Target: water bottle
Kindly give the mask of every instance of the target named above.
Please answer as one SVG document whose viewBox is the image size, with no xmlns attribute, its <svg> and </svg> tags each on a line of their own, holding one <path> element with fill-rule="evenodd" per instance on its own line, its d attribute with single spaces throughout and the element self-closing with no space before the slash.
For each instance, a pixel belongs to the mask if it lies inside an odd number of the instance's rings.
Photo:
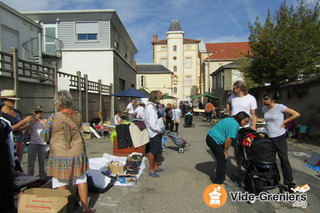
<svg viewBox="0 0 320 213">
<path fill-rule="evenodd" d="M 167 137 L 165 136 L 163 136 L 163 144 L 166 144 L 167 142 Z"/>
</svg>

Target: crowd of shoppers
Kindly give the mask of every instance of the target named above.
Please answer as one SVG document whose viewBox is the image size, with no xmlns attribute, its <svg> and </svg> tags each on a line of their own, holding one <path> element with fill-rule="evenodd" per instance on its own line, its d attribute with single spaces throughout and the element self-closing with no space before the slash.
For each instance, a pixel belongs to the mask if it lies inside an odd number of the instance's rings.
<svg viewBox="0 0 320 213">
<path fill-rule="evenodd" d="M 15 102 L 18 98 L 13 90 L 2 90 L 1 95 L 1 101 L 3 105 L 1 109 L 2 116 L 9 121 L 12 127 L 13 139 L 16 145 L 19 160 L 22 161 L 24 137 L 30 136 L 28 163 L 28 175 L 34 175 L 34 164 L 38 156 L 40 180 L 45 180 L 47 176 L 53 177 L 52 182 L 52 187 L 58 189 L 66 189 L 70 182 L 77 186 L 81 203 L 83 207 L 83 212 L 95 212 L 94 208 L 89 207 L 88 200 L 88 188 L 86 176 L 86 172 L 89 168 L 84 141 L 80 129 L 82 124 L 81 113 L 72 109 L 72 97 L 70 92 L 65 90 L 60 91 L 53 97 L 57 112 L 44 119 L 44 108 L 40 105 L 35 105 L 32 114 L 23 118 L 21 112 L 14 108 Z M 249 94 L 244 82 L 238 81 L 233 84 L 233 93 L 228 99 L 226 108 L 230 117 L 224 118 L 208 131 L 206 142 L 217 162 L 215 174 L 216 178 L 215 182 L 219 184 L 225 184 L 225 170 L 230 146 L 234 147 L 237 166 L 241 171 L 241 159 L 239 153 L 239 145 L 236 139 L 239 128 L 246 127 L 256 130 L 257 118 L 256 112 L 257 108 L 256 98 Z M 150 93 L 146 107 L 143 103 L 138 103 L 136 108 L 136 100 L 132 99 L 125 109 L 128 115 L 128 121 L 135 119 L 144 119 L 150 141 L 148 157 L 149 163 L 149 177 L 160 178 L 158 173 L 166 171 L 159 166 L 158 157 L 162 149 L 162 139 L 165 132 L 170 131 L 178 132 L 180 119 L 187 112 L 182 112 L 178 105 L 168 103 L 166 107 L 160 103 L 162 92 L 156 89 Z M 268 94 L 263 99 L 264 106 L 262 110 L 266 124 L 266 131 L 275 147 L 280 159 L 284 182 L 289 188 L 295 186 L 292 175 L 292 170 L 288 158 L 285 126 L 301 115 L 298 112 L 282 104 L 276 103 L 276 97 Z M 215 107 L 209 100 L 205 107 L 206 122 L 210 124 Z M 114 120 L 114 124 L 122 124 L 121 111 L 117 111 Z M 46 167 L 45 164 L 47 144 L 50 144 L 50 154 Z M 290 115 L 284 119 L 284 114 Z"/>
</svg>

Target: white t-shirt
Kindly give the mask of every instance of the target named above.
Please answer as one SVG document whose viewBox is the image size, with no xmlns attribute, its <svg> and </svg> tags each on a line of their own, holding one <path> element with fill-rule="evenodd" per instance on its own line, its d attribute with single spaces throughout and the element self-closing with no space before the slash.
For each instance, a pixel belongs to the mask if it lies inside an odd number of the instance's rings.
<svg viewBox="0 0 320 213">
<path fill-rule="evenodd" d="M 232 94 L 229 98 L 227 102 L 231 104 L 231 116 L 233 116 L 242 111 L 246 112 L 247 114 L 251 115 L 251 114 L 250 110 L 254 110 L 257 109 L 257 104 L 256 100 L 252 95 L 248 94 L 242 97 L 238 97 L 236 94 Z"/>
<path fill-rule="evenodd" d="M 136 108 L 134 112 L 137 113 L 136 118 L 143 119 L 144 119 L 144 109 L 145 111 L 144 107 L 140 106 Z"/>
<path fill-rule="evenodd" d="M 121 120 L 120 116 L 116 114 L 114 117 L 114 124 L 116 124 L 114 125 L 119 124 L 118 119 L 120 121 Z"/>
<path fill-rule="evenodd" d="M 272 108 L 270 109 L 265 106 L 262 109 L 263 114 L 264 112 L 264 118 L 266 122 L 266 128 L 268 136 L 271 138 L 277 137 L 282 135 L 286 133 L 285 128 L 280 128 L 281 126 L 281 124 L 284 120 L 284 113 L 287 108 L 285 105 L 281 104 L 277 104 Z"/>
<path fill-rule="evenodd" d="M 133 105 L 131 102 L 127 105 L 126 109 L 127 107 L 129 109 L 128 113 L 130 114 L 134 114 L 134 110 Z"/>
</svg>

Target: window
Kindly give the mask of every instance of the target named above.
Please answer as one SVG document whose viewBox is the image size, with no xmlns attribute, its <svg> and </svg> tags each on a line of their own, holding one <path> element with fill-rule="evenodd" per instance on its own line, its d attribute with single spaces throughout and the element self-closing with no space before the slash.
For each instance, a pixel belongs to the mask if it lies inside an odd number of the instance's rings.
<svg viewBox="0 0 320 213">
<path fill-rule="evenodd" d="M 125 58 L 127 58 L 127 46 L 125 42 L 124 45 L 123 49 L 124 53 L 123 53 Z"/>
<path fill-rule="evenodd" d="M 167 50 L 167 46 L 161 46 L 161 51 L 166 51 Z"/>
<path fill-rule="evenodd" d="M 175 44 L 173 47 L 173 51 L 177 51 L 177 46 Z"/>
<path fill-rule="evenodd" d="M 160 60 L 160 64 L 164 66 L 165 67 L 167 67 L 167 58 L 161 58 Z"/>
<path fill-rule="evenodd" d="M 125 80 L 120 78 L 119 79 L 119 91 L 121 91 L 125 90 Z"/>
<path fill-rule="evenodd" d="M 119 35 L 117 31 L 115 29 L 114 34 L 115 44 L 115 48 L 117 48 L 118 50 L 119 46 Z"/>
<path fill-rule="evenodd" d="M 186 50 L 191 50 L 193 48 L 189 45 L 187 45 L 186 48 Z"/>
<path fill-rule="evenodd" d="M 190 76 L 186 76 L 185 85 L 186 86 L 192 86 L 192 77 Z"/>
<path fill-rule="evenodd" d="M 140 87 L 146 87 L 146 76 L 143 76 L 143 74 L 140 78 Z"/>
<path fill-rule="evenodd" d="M 175 56 L 174 55 L 173 60 L 176 60 L 178 58 Z"/>
<path fill-rule="evenodd" d="M 80 41 L 93 41 L 98 40 L 98 23 L 96 22 L 89 23 L 85 22 L 86 23 L 76 23 L 76 32 L 77 40 Z"/>
<path fill-rule="evenodd" d="M 173 75 L 172 77 L 172 81 L 174 85 L 177 85 L 178 83 L 178 76 L 177 75 Z"/>
<path fill-rule="evenodd" d="M 173 89 L 173 93 L 176 94 L 177 94 L 177 87 L 174 87 Z"/>
<path fill-rule="evenodd" d="M 56 31 L 56 24 L 47 24 L 45 25 L 44 26 L 44 34 L 43 36 L 44 46 L 46 54 L 52 55 L 56 55 L 57 51 L 56 37 L 57 32 Z"/>
<path fill-rule="evenodd" d="M 177 72 L 177 66 L 174 66 L 173 69 L 174 72 Z"/>
<path fill-rule="evenodd" d="M 192 58 L 190 57 L 186 57 L 185 60 L 185 67 L 191 68 L 192 66 Z"/>
</svg>

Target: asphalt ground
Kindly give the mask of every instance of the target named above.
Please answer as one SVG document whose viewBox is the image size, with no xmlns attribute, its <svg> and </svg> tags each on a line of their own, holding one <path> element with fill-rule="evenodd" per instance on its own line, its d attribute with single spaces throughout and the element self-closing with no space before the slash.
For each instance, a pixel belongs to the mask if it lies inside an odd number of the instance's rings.
<svg viewBox="0 0 320 213">
<path fill-rule="evenodd" d="M 225 204 L 218 208 L 213 209 L 205 204 L 202 194 L 206 187 L 213 183 L 216 164 L 211 152 L 207 146 L 205 140 L 208 131 L 214 125 L 205 123 L 201 116 L 194 116 L 194 128 L 185 128 L 180 123 L 179 134 L 187 140 L 191 145 L 188 151 L 182 153 L 178 153 L 178 148 L 169 138 L 165 151 L 159 156 L 161 161 L 161 167 L 166 171 L 159 173 L 160 178 L 153 178 L 148 176 L 148 160 L 145 161 L 146 166 L 136 185 L 127 187 L 118 186 L 114 186 L 108 191 L 104 193 L 89 193 L 89 201 L 90 205 L 97 209 L 97 212 L 115 212 L 119 213 L 134 212 L 188 212 L 210 212 L 214 211 L 221 212 L 308 212 L 319 212 L 320 206 L 319 186 L 320 178 L 317 172 L 305 166 L 304 161 L 308 159 L 314 151 L 320 153 L 320 141 L 317 145 L 318 140 L 309 141 L 298 139 L 288 139 L 288 145 L 289 159 L 293 170 L 293 174 L 295 183 L 300 186 L 307 183 L 311 189 L 305 193 L 307 196 L 306 208 L 298 207 L 293 207 L 293 202 L 284 202 L 272 201 L 268 202 L 257 201 L 252 204 L 245 202 L 233 202 L 230 196 L 230 192 L 242 192 L 241 183 L 244 178 L 244 174 L 235 177 L 236 168 L 234 158 L 233 149 L 229 149 L 229 155 L 226 172 L 227 176 L 226 178 L 231 184 L 227 186 L 228 197 Z M 98 158 L 102 157 L 104 153 L 112 154 L 113 150 L 113 144 L 107 136 L 102 139 L 93 138 L 86 141 L 87 154 L 89 158 Z M 269 193 L 280 193 L 278 188 L 269 191 Z M 26 169 L 26 163 L 22 166 Z"/>
</svg>

